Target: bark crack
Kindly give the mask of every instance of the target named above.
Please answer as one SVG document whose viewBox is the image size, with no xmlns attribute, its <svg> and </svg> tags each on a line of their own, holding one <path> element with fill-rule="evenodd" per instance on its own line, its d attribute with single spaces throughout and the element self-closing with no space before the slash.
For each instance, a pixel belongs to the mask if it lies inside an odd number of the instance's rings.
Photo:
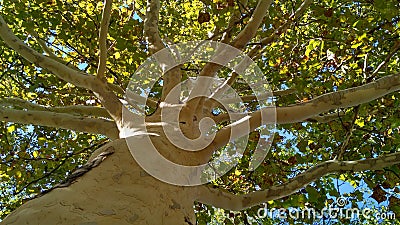
<svg viewBox="0 0 400 225">
<path fill-rule="evenodd" d="M 187 217 L 184 218 L 185 223 L 186 223 L 190 225 L 195 225 L 190 221 L 191 220 Z"/>
</svg>

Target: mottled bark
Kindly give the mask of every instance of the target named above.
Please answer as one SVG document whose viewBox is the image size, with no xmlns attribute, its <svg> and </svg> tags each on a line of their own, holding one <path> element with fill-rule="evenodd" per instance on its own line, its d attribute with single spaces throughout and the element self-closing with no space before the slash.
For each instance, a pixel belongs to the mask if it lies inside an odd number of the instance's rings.
<svg viewBox="0 0 400 225">
<path fill-rule="evenodd" d="M 108 225 L 112 224 L 125 225 L 135 224 L 146 225 L 164 224 L 185 225 L 195 224 L 193 206 L 195 195 L 193 188 L 175 186 L 164 183 L 148 175 L 137 165 L 127 147 L 124 139 L 120 139 L 102 147 L 95 152 L 92 158 L 104 151 L 114 150 L 113 154 L 109 155 L 102 163 L 85 174 L 68 187 L 57 188 L 38 198 L 29 201 L 6 217 L 1 224 L 10 225 L 72 225 Z"/>
</svg>

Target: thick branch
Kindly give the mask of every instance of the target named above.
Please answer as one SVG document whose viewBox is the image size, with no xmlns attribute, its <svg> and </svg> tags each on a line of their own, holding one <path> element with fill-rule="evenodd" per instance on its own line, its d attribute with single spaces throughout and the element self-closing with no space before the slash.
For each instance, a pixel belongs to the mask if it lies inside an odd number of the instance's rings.
<svg viewBox="0 0 400 225">
<path fill-rule="evenodd" d="M 232 121 L 236 121 L 249 115 L 250 114 L 240 113 L 221 113 L 221 114 L 214 116 L 213 119 L 217 125 L 218 124 L 223 122 Z M 345 115 L 345 114 L 341 112 L 339 113 L 332 113 L 325 115 L 319 115 L 309 118 L 306 120 L 305 121 L 309 122 L 326 123 L 339 119 L 340 117 Z"/>
<path fill-rule="evenodd" d="M 239 5 L 239 10 L 235 10 L 229 20 L 228 25 L 225 31 L 223 34 L 221 41 L 223 43 L 227 43 L 231 41 L 232 35 L 232 31 L 234 27 L 237 23 L 241 21 L 241 8 L 243 8 L 247 7 L 248 1 L 249 0 L 240 0 L 242 1 L 238 1 Z"/>
<path fill-rule="evenodd" d="M 158 102 L 150 98 L 151 97 L 146 98 L 136 93 L 131 91 L 127 91 L 126 94 L 126 101 L 130 103 L 131 105 L 134 104 L 144 104 L 150 107 L 155 108 L 157 107 L 158 103 Z"/>
<path fill-rule="evenodd" d="M 148 0 L 146 14 L 146 18 L 144 22 L 144 36 L 149 46 L 149 50 L 151 54 L 153 54 L 158 51 L 164 48 L 165 47 L 160 36 L 158 27 L 159 15 L 160 5 L 160 1 L 158 0 Z"/>
<path fill-rule="evenodd" d="M 264 124 L 276 123 L 279 124 L 287 124 L 300 122 L 319 115 L 320 114 L 334 109 L 350 107 L 369 102 L 390 93 L 400 90 L 400 74 L 396 74 L 378 79 L 375 81 L 361 86 L 325 94 L 306 102 L 285 107 L 269 108 L 264 108 L 251 114 L 243 119 L 224 128 L 217 132 L 216 136 L 213 143 L 210 147 L 216 149 L 221 147 L 228 143 L 231 140 L 246 135 L 248 131 L 251 131 Z M 239 127 L 243 126 L 246 127 L 249 123 L 249 129 L 238 129 L 242 132 L 235 132 L 235 134 L 231 135 L 231 130 L 234 126 Z M 270 116 L 274 116 L 274 110 L 276 110 L 276 121 L 275 118 L 264 118 L 262 114 Z"/>
<path fill-rule="evenodd" d="M 2 17 L 0 15 L 0 36 L 6 44 L 12 48 L 27 60 L 53 73 L 61 79 L 80 87 L 92 90 L 113 118 L 118 123 L 122 121 L 122 105 L 116 95 L 111 91 L 107 85 L 94 77 L 69 67 L 55 60 L 45 56 L 37 52 L 28 46 L 14 35 Z"/>
<path fill-rule="evenodd" d="M 103 107 L 85 106 L 82 105 L 72 106 L 52 107 L 35 104 L 25 100 L 16 98 L 6 98 L 4 99 L 0 99 L 0 106 L 9 106 L 15 108 L 19 108 L 29 110 L 44 111 L 62 113 L 85 116 L 101 117 L 110 118 L 110 115 Z"/>
<path fill-rule="evenodd" d="M 260 0 L 251 18 L 248 23 L 245 27 L 232 42 L 231 45 L 239 49 L 243 49 L 253 37 L 254 37 L 264 18 L 267 13 L 270 6 L 272 2 L 272 0 Z"/>
<path fill-rule="evenodd" d="M 204 186 L 199 187 L 199 195 L 197 200 L 202 203 L 209 204 L 219 208 L 236 211 L 243 210 L 268 201 L 278 199 L 290 195 L 312 182 L 328 174 L 344 171 L 350 171 L 354 172 L 370 170 L 380 170 L 386 167 L 392 166 L 400 163 L 400 152 L 398 152 L 374 158 L 354 161 L 342 161 L 332 160 L 321 163 L 298 175 L 287 183 L 273 186 L 265 190 L 262 190 L 242 195 L 236 195 L 218 189 L 214 189 Z"/>
<path fill-rule="evenodd" d="M 271 4 L 273 0 L 260 0 L 251 18 L 246 26 L 231 43 L 232 46 L 238 49 L 243 49 L 250 40 L 255 36 L 258 29 L 263 20 L 264 16 L 266 15 Z M 209 76 L 213 77 L 215 74 L 222 66 L 218 64 L 212 63 L 207 63 L 203 69 L 198 76 Z"/>
<path fill-rule="evenodd" d="M 62 64 L 37 52 L 28 46 L 22 41 L 15 36 L 6 23 L 0 15 L 0 36 L 6 44 L 12 48 L 26 59 L 31 62 L 37 65 L 50 71 L 62 79 L 77 86 L 92 90 L 93 88 L 93 77 L 87 75 L 82 72 L 77 71 Z"/>
<path fill-rule="evenodd" d="M 104 80 L 104 75 L 106 70 L 107 54 L 107 37 L 109 24 L 110 20 L 112 5 L 112 0 L 105 0 L 104 2 L 104 6 L 102 16 L 99 33 L 99 62 L 97 70 L 97 77 L 102 80 Z"/>
<path fill-rule="evenodd" d="M 8 122 L 11 122 L 36 125 L 67 129 L 72 130 L 96 134 L 102 134 L 112 139 L 116 139 L 119 137 L 119 133 L 118 129 L 113 121 L 105 120 L 106 119 L 92 118 L 75 116 L 63 113 L 48 112 L 32 110 L 19 110 L 11 109 L 0 107 L 0 120 Z"/>
<path fill-rule="evenodd" d="M 265 46 L 271 43 L 292 24 L 299 18 L 300 18 L 312 3 L 314 1 L 310 0 L 305 0 L 301 5 L 289 18 L 289 20 L 280 26 L 275 30 L 273 32 L 270 36 L 264 38 L 260 41 L 259 45 L 255 46 L 249 51 L 248 56 L 252 58 L 256 58 L 257 56 L 258 51 L 264 47 Z"/>
<path fill-rule="evenodd" d="M 165 46 L 160 36 L 158 27 L 159 22 L 160 0 L 149 0 L 147 4 L 146 18 L 144 22 L 144 36 L 149 46 L 149 51 L 151 55 L 163 49 Z M 181 81 L 181 73 L 180 68 L 174 68 L 163 74 L 163 88 L 162 92 L 161 101 L 164 101 L 170 93 L 172 89 L 178 85 Z M 168 97 L 170 103 L 177 103 L 179 100 L 179 92 L 178 90 L 172 94 L 174 95 Z M 169 59 L 171 58 L 167 55 L 159 55 L 161 62 L 165 57 Z M 163 54 L 170 54 L 166 50 Z"/>
<path fill-rule="evenodd" d="M 327 111 L 340 108 L 347 108 L 369 102 L 390 93 L 400 90 L 400 73 L 393 75 L 383 77 L 375 81 L 361 86 L 325 94 L 304 103 L 286 107 L 277 108 L 277 123 L 281 124 L 298 122 Z"/>
<path fill-rule="evenodd" d="M 257 31 L 263 20 L 265 15 L 266 15 L 271 4 L 273 0 L 259 0 L 256 8 L 253 14 L 248 23 L 245 27 L 230 44 L 232 46 L 240 50 L 244 48 L 251 39 L 255 36 Z M 218 70 L 224 66 L 213 62 L 208 62 L 204 67 L 198 76 L 201 77 L 214 77 Z M 210 80 L 204 80 L 201 85 L 197 85 L 191 92 L 190 97 L 203 95 L 205 90 L 207 90 L 210 85 Z M 203 107 L 204 100 L 196 99 L 190 102 L 189 108 L 195 109 L 196 111 Z M 222 59 L 228 56 L 225 54 L 232 54 L 227 52 L 222 51 L 222 52 L 218 49 L 214 56 L 214 57 Z M 237 77 L 237 73 L 233 73 L 229 82 L 233 83 Z M 221 93 L 228 85 L 223 85 L 217 92 Z"/>
<path fill-rule="evenodd" d="M 265 100 L 272 97 L 276 97 L 288 95 L 295 93 L 297 91 L 294 89 L 289 89 L 285 90 L 280 90 L 274 91 L 270 93 L 264 93 L 260 95 L 257 96 L 253 95 L 249 95 L 239 96 L 243 102 L 247 102 L 259 100 Z M 237 103 L 237 98 L 223 98 L 225 99 L 221 99 L 220 101 L 226 104 Z"/>
</svg>

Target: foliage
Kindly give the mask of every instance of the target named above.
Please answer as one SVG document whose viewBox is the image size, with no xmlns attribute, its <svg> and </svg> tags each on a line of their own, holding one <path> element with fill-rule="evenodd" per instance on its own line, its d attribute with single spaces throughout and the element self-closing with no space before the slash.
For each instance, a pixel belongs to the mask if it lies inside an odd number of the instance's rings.
<svg viewBox="0 0 400 225">
<path fill-rule="evenodd" d="M 256 61 L 273 89 L 295 89 L 296 93 L 276 98 L 276 106 L 282 106 L 304 102 L 325 93 L 362 85 L 383 76 L 399 72 L 399 56 L 396 52 L 400 45 L 400 6 L 398 1 L 361 0 L 357 1 L 318 0 L 313 3 L 300 18 L 278 33 L 276 38 L 262 50 L 260 57 Z M 398 150 L 400 146 L 399 94 L 398 92 L 357 107 L 333 111 L 341 116 L 337 119 L 323 124 L 312 121 L 279 126 L 270 151 L 264 163 L 255 171 L 248 171 L 248 162 L 259 136 L 254 132 L 244 156 L 236 168 L 211 184 L 235 193 L 244 193 L 284 182 L 313 165 L 333 158 L 338 155 L 341 148 L 345 149 L 344 160 L 354 160 L 373 157 Z M 26 199 L 56 184 L 78 166 L 83 164 L 93 150 L 106 141 L 102 136 L 38 126 L 9 123 L 0 123 L 0 141 L 1 219 L 22 203 Z M 44 52 L 36 38 L 41 39 L 62 60 L 84 71 L 95 74 L 98 61 L 98 33 L 103 3 L 99 1 L 52 0 L 18 1 L 2 0 L 0 4 L 0 12 L 18 37 L 38 51 Z M 267 203 L 269 208 L 311 207 L 321 210 L 326 204 L 343 195 L 338 182 L 344 181 L 355 189 L 347 198 L 354 205 L 368 198 L 375 210 L 383 205 L 400 216 L 399 199 L 400 166 L 394 166 L 378 172 L 345 173 L 326 176 L 290 196 Z M 231 15 L 239 11 L 240 19 L 232 28 L 232 34 L 236 35 L 247 24 L 256 4 L 255 0 L 250 0 L 245 8 L 239 1 L 209 0 L 178 0 L 163 2 L 160 14 L 160 34 L 168 44 L 190 40 L 219 39 L 227 26 Z M 67 83 L 28 62 L 0 41 L 0 98 L 13 97 L 48 106 L 84 105 L 101 106 L 91 92 Z M 148 56 L 147 44 L 143 37 L 143 24 L 146 2 L 142 0 L 114 1 L 108 39 L 107 81 L 125 88 L 131 75 Z M 279 221 L 269 218 L 257 220 L 257 207 L 241 212 L 228 212 L 198 203 L 195 207 L 199 224 L 245 224 L 300 223 L 296 220 Z M 259 44 L 257 41 L 275 34 L 277 28 L 291 20 L 290 16 L 300 5 L 301 1 L 276 1 L 272 4 L 269 13 L 248 49 Z M 305 220 L 301 223 L 353 224 L 351 220 L 329 221 Z M 239 83 L 233 87 L 247 95 L 248 89 Z M 187 68 L 185 77 L 190 76 L 194 68 Z M 254 110 L 257 104 L 249 103 L 247 107 Z M 386 60 L 385 66 L 375 71 Z"/>
</svg>

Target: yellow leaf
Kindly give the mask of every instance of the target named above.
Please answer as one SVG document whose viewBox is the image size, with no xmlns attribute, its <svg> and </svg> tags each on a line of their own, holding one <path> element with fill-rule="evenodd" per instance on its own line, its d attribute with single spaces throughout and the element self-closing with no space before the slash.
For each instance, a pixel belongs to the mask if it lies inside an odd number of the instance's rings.
<svg viewBox="0 0 400 225">
<path fill-rule="evenodd" d="M 351 48 L 355 49 L 362 45 L 362 42 L 358 42 L 360 43 L 353 44 L 351 47 Z"/>
<path fill-rule="evenodd" d="M 355 188 L 357 187 L 357 185 L 356 181 L 352 180 L 351 180 L 347 182 L 351 183 L 349 184 Z"/>
<path fill-rule="evenodd" d="M 21 171 L 17 171 L 16 174 L 17 178 L 21 178 L 22 174 Z"/>
<path fill-rule="evenodd" d="M 360 127 L 364 127 L 365 126 L 364 122 L 365 121 L 361 119 L 357 119 L 355 122 L 355 124 L 359 126 Z"/>
<path fill-rule="evenodd" d="M 3 178 L 6 179 L 10 178 L 9 177 L 7 174 L 2 171 L 0 171 L 0 179 L 3 180 Z"/>
<path fill-rule="evenodd" d="M 272 67 L 276 64 L 271 60 L 269 60 L 268 65 Z"/>
<path fill-rule="evenodd" d="M 9 133 L 13 133 L 11 132 L 15 131 L 15 129 L 16 129 L 14 125 L 13 125 L 9 127 L 8 126 L 7 130 Z"/>
<path fill-rule="evenodd" d="M 235 170 L 235 175 L 237 176 L 241 175 L 241 171 L 237 170 Z"/>
<path fill-rule="evenodd" d="M 27 92 L 27 97 L 32 98 L 38 97 L 37 96 L 37 94 L 35 93 L 29 92 L 28 94 Z"/>
<path fill-rule="evenodd" d="M 285 74 L 289 71 L 287 66 L 285 66 L 278 72 L 281 74 Z"/>
<path fill-rule="evenodd" d="M 119 59 L 120 58 L 120 54 L 121 53 L 117 52 L 115 54 L 114 52 L 115 59 Z"/>
<path fill-rule="evenodd" d="M 109 83 L 113 83 L 114 81 L 114 77 L 110 77 L 112 78 L 107 78 L 107 82 Z"/>
<path fill-rule="evenodd" d="M 311 49 L 307 48 L 305 52 L 305 54 L 308 58 L 311 51 Z"/>
<path fill-rule="evenodd" d="M 86 9 L 88 12 L 92 12 L 94 9 L 94 5 L 91 3 L 87 3 L 86 8 Z"/>
<path fill-rule="evenodd" d="M 357 39 L 361 41 L 362 40 L 365 38 L 367 38 L 367 33 L 364 33 L 364 34 L 358 37 Z"/>
<path fill-rule="evenodd" d="M 33 153 L 33 157 L 36 158 L 37 158 L 39 154 L 38 151 L 34 151 Z"/>
</svg>

